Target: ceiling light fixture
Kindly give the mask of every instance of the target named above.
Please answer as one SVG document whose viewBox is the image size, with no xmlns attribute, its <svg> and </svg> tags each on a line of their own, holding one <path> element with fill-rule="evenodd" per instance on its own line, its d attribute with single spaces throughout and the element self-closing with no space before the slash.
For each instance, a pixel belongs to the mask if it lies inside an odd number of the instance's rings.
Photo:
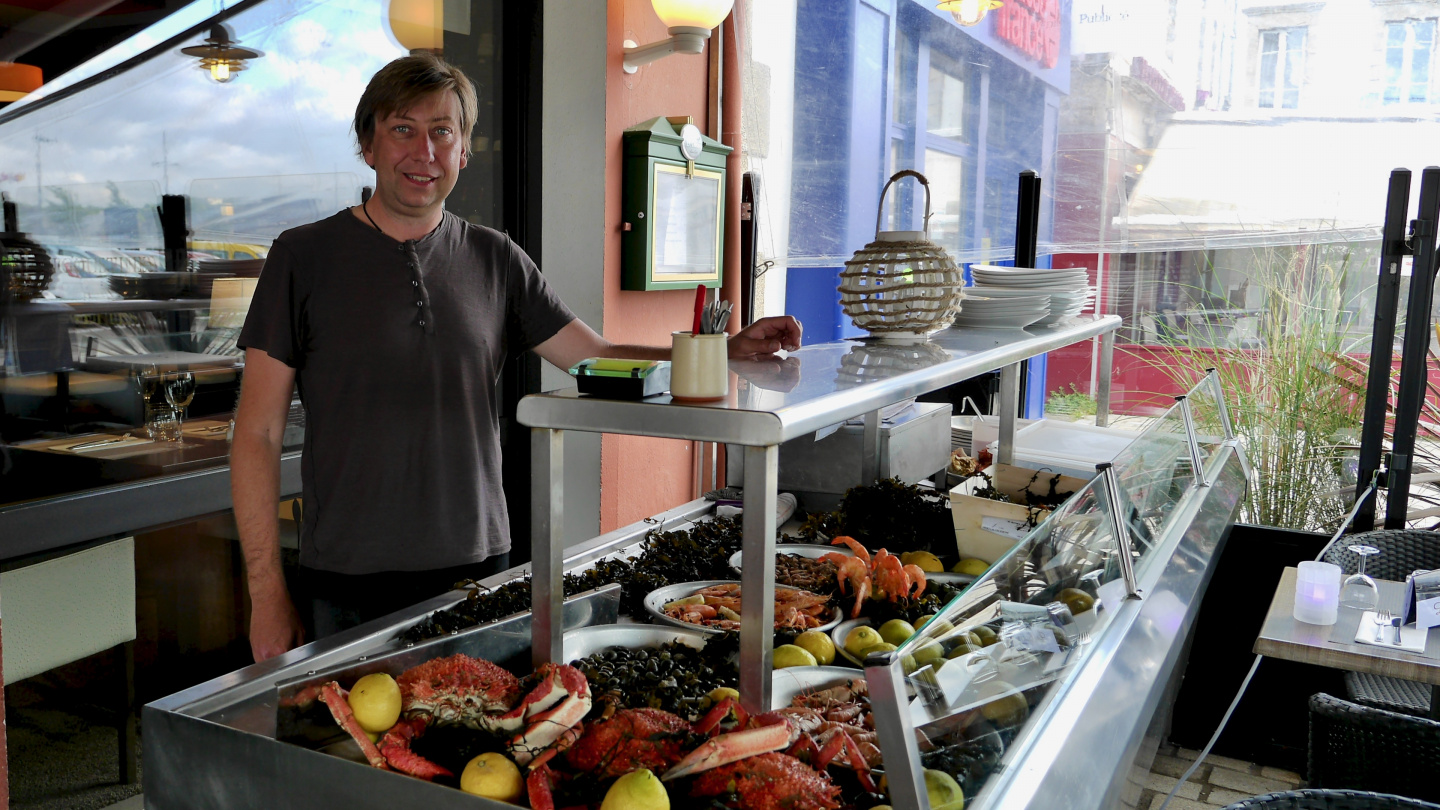
<svg viewBox="0 0 1440 810">
<path fill-rule="evenodd" d="M 629 40 L 625 42 L 623 69 L 626 73 L 635 73 L 639 66 L 652 62 L 674 53 L 698 54 L 703 51 L 705 41 L 710 37 L 713 29 L 719 26 L 730 13 L 735 0 L 650 0 L 657 15 L 667 26 L 671 35 L 668 39 L 640 46 Z"/>
<path fill-rule="evenodd" d="M 975 26 L 981 22 L 989 11 L 1002 7 L 1003 3 L 998 0 L 943 0 L 936 5 L 938 9 L 950 12 L 953 18 L 959 25 L 967 27 Z"/>
<path fill-rule="evenodd" d="M 232 80 L 239 71 L 245 69 L 247 60 L 264 56 L 262 52 L 241 47 L 233 41 L 228 27 L 223 24 L 215 24 L 210 30 L 210 35 L 205 41 L 204 45 L 182 48 L 180 53 L 200 59 L 199 67 L 208 70 L 212 79 L 219 83 L 226 83 Z"/>
<path fill-rule="evenodd" d="M 10 102 L 17 101 L 40 87 L 43 82 L 42 69 L 36 66 L 10 62 L 0 62 L 0 102 Z"/>
</svg>

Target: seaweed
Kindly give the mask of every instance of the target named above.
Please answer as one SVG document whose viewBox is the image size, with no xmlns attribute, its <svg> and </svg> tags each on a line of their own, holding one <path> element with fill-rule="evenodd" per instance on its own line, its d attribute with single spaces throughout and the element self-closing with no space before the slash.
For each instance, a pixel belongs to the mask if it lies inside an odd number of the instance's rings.
<svg viewBox="0 0 1440 810">
<path fill-rule="evenodd" d="M 800 536 L 810 542 L 823 542 L 840 535 L 849 535 L 871 549 L 884 547 L 896 554 L 909 551 L 930 551 L 934 543 L 939 548 L 948 548 L 944 541 L 953 541 L 954 526 L 948 501 L 933 492 L 891 477 L 874 484 L 854 487 L 847 491 L 837 511 L 808 517 L 802 527 Z"/>
</svg>

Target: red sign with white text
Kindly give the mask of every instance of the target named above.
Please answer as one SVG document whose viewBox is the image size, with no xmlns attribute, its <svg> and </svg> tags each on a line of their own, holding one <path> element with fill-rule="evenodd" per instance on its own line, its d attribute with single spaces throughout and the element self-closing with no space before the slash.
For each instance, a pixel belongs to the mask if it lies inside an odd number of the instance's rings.
<svg viewBox="0 0 1440 810">
<path fill-rule="evenodd" d="M 1005 4 L 994 12 L 995 35 L 1047 69 L 1055 67 L 1059 58 L 1061 35 L 1060 0 L 1006 0 Z"/>
</svg>

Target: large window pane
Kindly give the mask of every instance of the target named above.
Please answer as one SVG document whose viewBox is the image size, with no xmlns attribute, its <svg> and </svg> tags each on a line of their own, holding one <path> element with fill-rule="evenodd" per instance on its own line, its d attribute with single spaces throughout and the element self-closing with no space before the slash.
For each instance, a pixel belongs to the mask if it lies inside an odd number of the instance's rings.
<svg viewBox="0 0 1440 810">
<path fill-rule="evenodd" d="M 925 173 L 928 179 L 931 198 L 931 217 L 929 228 L 931 240 L 953 252 L 961 249 L 962 243 L 963 209 L 963 160 L 957 156 L 932 149 L 925 152 Z"/>
</svg>

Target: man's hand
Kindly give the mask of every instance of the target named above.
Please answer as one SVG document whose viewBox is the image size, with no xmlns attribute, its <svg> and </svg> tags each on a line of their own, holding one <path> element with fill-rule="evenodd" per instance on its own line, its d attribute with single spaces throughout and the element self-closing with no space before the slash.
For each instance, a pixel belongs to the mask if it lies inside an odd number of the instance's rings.
<svg viewBox="0 0 1440 810">
<path fill-rule="evenodd" d="M 280 655 L 304 643 L 304 631 L 298 614 L 288 594 L 282 588 L 279 593 L 269 598 L 252 600 L 252 607 L 249 634 L 254 660 L 258 662 Z"/>
<path fill-rule="evenodd" d="M 798 320 L 791 316 L 766 317 L 756 321 L 728 340 L 728 356 L 732 359 L 760 359 L 768 357 L 781 350 L 794 351 L 801 346 L 802 327 Z"/>
</svg>

